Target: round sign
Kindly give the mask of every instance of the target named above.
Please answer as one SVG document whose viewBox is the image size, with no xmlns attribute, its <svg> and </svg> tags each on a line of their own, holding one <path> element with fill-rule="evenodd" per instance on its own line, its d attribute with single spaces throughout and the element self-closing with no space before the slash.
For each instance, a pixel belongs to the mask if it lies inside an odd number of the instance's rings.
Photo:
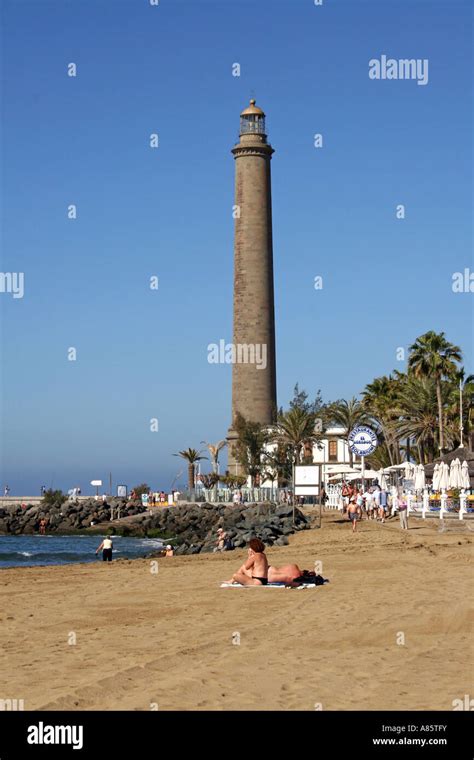
<svg viewBox="0 0 474 760">
<path fill-rule="evenodd" d="M 373 453 L 379 443 L 376 435 L 373 430 L 365 426 L 358 426 L 351 431 L 348 439 L 349 447 L 353 453 L 359 456 L 367 456 Z"/>
</svg>

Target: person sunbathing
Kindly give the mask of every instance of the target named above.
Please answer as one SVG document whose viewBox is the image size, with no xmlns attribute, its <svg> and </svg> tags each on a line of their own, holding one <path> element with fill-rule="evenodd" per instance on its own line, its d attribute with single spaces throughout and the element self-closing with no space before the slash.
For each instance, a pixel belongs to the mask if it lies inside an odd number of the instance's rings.
<svg viewBox="0 0 474 760">
<path fill-rule="evenodd" d="M 292 583 L 297 578 L 301 577 L 303 573 L 296 564 L 289 564 L 279 567 L 269 566 L 268 571 L 268 582 L 273 583 L 277 582 Z"/>
<path fill-rule="evenodd" d="M 227 583 L 237 583 L 243 585 L 267 585 L 268 581 L 268 561 L 265 553 L 265 547 L 263 543 L 260 539 L 254 538 L 249 541 L 248 557 L 246 561 L 232 577 Z"/>
</svg>

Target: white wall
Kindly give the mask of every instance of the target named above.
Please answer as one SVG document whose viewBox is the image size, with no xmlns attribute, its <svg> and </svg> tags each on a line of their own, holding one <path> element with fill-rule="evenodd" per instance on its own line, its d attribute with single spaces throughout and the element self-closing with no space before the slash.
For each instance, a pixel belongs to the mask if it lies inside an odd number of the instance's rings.
<svg viewBox="0 0 474 760">
<path fill-rule="evenodd" d="M 327 467 L 339 464 L 349 464 L 349 450 L 347 440 L 344 436 L 344 428 L 331 428 L 326 431 L 326 437 L 320 441 L 320 449 L 316 444 L 313 448 L 313 461 L 317 464 L 322 464 L 322 482 L 327 484 Z M 329 440 L 337 440 L 337 460 L 329 461 Z M 264 487 L 271 487 L 272 483 L 267 481 L 261 485 Z M 270 452 L 275 446 L 275 444 L 269 444 L 268 449 Z"/>
</svg>

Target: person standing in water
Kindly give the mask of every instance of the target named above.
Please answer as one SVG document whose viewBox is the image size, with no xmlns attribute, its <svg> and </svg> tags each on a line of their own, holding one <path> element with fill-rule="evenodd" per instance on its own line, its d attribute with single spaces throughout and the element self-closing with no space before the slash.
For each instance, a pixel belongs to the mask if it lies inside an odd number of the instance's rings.
<svg viewBox="0 0 474 760">
<path fill-rule="evenodd" d="M 107 536 L 102 542 L 96 551 L 96 556 L 102 549 L 102 555 L 103 561 L 108 561 L 108 562 L 112 561 L 113 543 L 111 539 Z"/>
</svg>

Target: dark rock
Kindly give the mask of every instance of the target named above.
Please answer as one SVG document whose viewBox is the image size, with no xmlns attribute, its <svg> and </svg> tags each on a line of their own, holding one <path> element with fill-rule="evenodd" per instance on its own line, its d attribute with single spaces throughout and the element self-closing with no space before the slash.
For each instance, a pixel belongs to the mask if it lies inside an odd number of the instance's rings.
<svg viewBox="0 0 474 760">
<path fill-rule="evenodd" d="M 292 506 L 284 505 L 285 506 L 278 507 L 276 510 L 275 514 L 280 517 L 291 516 L 293 515 L 293 508 Z"/>
</svg>

